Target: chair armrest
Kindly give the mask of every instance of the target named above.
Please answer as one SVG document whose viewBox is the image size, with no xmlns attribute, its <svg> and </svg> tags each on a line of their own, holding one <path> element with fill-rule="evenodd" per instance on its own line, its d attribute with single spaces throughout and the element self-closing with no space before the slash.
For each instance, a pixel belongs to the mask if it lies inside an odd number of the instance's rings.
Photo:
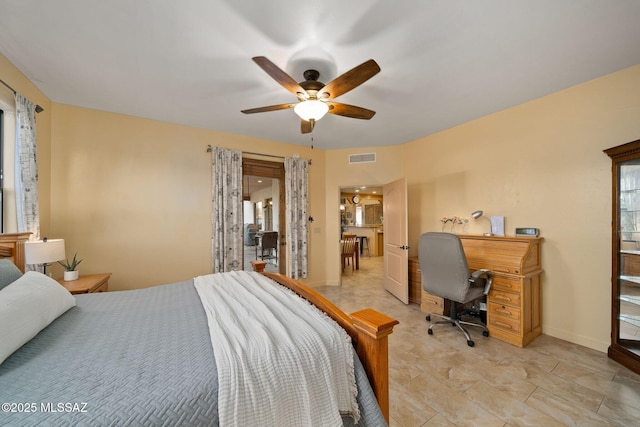
<svg viewBox="0 0 640 427">
<path fill-rule="evenodd" d="M 484 276 L 486 280 L 483 293 L 486 296 L 489 292 L 492 284 L 493 276 L 493 272 L 487 269 L 480 269 L 473 272 L 471 276 L 470 280 L 473 284 L 478 279 Z"/>
</svg>

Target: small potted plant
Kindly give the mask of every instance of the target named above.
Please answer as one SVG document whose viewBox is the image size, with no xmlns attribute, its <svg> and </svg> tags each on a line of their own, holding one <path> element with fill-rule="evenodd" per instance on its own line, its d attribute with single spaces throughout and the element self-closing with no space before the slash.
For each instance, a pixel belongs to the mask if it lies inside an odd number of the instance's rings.
<svg viewBox="0 0 640 427">
<path fill-rule="evenodd" d="M 77 253 L 75 253 L 73 259 L 70 263 L 68 259 L 64 261 L 58 261 L 59 264 L 64 267 L 65 271 L 64 272 L 64 281 L 73 281 L 78 279 L 79 273 L 75 268 L 83 261 L 77 259 Z"/>
</svg>

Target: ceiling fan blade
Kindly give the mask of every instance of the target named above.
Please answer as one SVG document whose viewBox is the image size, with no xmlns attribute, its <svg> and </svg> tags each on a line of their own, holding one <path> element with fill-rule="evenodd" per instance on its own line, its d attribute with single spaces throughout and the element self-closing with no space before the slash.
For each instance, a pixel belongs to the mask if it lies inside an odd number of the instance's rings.
<svg viewBox="0 0 640 427">
<path fill-rule="evenodd" d="M 329 113 L 346 117 L 360 119 L 368 120 L 372 118 L 376 113 L 376 112 L 368 109 L 356 106 L 335 102 L 326 102 L 329 106 Z"/>
<path fill-rule="evenodd" d="M 318 99 L 325 97 L 329 99 L 333 99 L 351 90 L 360 85 L 381 71 L 379 66 L 372 58 L 339 76 L 335 79 L 324 86 L 318 93 Z"/>
<path fill-rule="evenodd" d="M 300 98 L 304 95 L 306 96 L 306 92 L 293 78 L 264 56 L 258 56 L 252 58 L 255 63 L 259 65 L 262 69 L 287 90 Z"/>
<path fill-rule="evenodd" d="M 287 109 L 294 108 L 296 104 L 276 104 L 278 105 L 273 105 L 244 110 L 241 110 L 242 113 L 249 114 L 265 112 L 275 111 Z"/>
<path fill-rule="evenodd" d="M 311 133 L 313 129 L 315 120 L 305 121 L 307 120 L 301 120 L 301 132 L 302 134 Z"/>
</svg>

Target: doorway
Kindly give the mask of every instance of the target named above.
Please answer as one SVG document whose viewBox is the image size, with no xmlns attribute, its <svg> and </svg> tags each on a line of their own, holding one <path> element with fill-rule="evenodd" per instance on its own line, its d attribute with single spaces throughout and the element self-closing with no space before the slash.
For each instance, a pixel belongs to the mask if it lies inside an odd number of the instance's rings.
<svg viewBox="0 0 640 427">
<path fill-rule="evenodd" d="M 286 252 L 285 177 L 284 164 L 280 162 L 273 162 L 255 159 L 243 158 L 243 203 L 244 245 L 244 270 L 251 271 L 252 267 L 250 261 L 257 259 L 267 262 L 266 271 L 272 271 L 286 274 Z M 277 232 L 277 242 L 273 245 L 263 248 L 262 244 L 264 232 Z"/>
<path fill-rule="evenodd" d="M 383 187 L 373 185 L 357 185 L 340 187 L 340 239 L 346 234 L 355 235 L 358 245 L 358 253 L 348 261 L 355 263 L 353 267 L 349 265 L 342 269 L 342 253 L 340 258 L 342 275 L 359 274 L 367 269 L 368 262 L 383 255 L 384 222 L 383 213 Z M 350 260 L 357 257 L 354 261 Z"/>
</svg>

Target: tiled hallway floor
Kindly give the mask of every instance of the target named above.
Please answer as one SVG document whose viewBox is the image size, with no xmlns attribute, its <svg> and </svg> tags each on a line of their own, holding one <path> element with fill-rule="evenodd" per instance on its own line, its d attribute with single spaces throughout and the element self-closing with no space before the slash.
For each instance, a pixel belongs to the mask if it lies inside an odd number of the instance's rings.
<svg viewBox="0 0 640 427">
<path fill-rule="evenodd" d="M 485 339 L 477 329 L 471 331 L 476 347 L 468 347 L 462 334 L 446 325 L 437 327 L 432 336 L 427 335 L 428 322 L 417 304 L 405 305 L 383 289 L 383 257 L 362 257 L 359 271 L 345 270 L 342 287 L 315 288 L 347 313 L 371 307 L 400 320 L 389 340 L 390 376 L 391 426 L 405 427 L 420 426 L 640 426 L 640 376 L 607 358 L 607 354 L 544 335 L 522 349 L 490 337 Z"/>
</svg>

